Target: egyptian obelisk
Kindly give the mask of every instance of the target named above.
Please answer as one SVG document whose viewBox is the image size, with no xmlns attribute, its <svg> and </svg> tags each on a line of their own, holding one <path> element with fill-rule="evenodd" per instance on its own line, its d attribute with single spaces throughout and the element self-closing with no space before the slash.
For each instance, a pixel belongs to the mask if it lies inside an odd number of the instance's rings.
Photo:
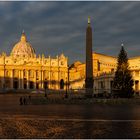
<svg viewBox="0 0 140 140">
<path fill-rule="evenodd" d="M 92 51 L 92 30 L 90 21 L 90 17 L 88 17 L 88 25 L 86 31 L 86 70 L 85 85 L 86 91 L 85 95 L 86 94 L 85 96 L 90 98 L 91 96 L 92 98 L 93 88 L 93 66 Z"/>
</svg>

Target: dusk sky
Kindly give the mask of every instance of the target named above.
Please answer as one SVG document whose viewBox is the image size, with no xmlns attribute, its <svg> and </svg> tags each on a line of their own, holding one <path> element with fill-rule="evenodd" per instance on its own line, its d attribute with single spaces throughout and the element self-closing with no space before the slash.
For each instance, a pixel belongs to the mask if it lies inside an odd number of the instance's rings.
<svg viewBox="0 0 140 140">
<path fill-rule="evenodd" d="M 102 53 L 108 55 L 117 56 L 121 47 L 121 43 L 123 43 L 129 57 L 140 56 L 140 2 L 93 2 L 95 1 L 89 2 L 51 2 L 48 1 L 44 2 L 0 2 L 0 52 L 4 51 L 9 54 L 12 49 L 14 44 L 19 41 L 23 28 L 27 36 L 27 39 L 32 46 L 35 50 L 37 55 L 43 53 L 47 56 L 56 57 L 56 55 L 60 55 L 62 53 L 69 58 L 69 64 L 73 63 L 73 62 L 78 60 L 85 63 L 85 36 L 87 24 L 87 19 L 89 15 L 91 18 L 91 25 L 93 29 L 93 52 Z"/>
</svg>

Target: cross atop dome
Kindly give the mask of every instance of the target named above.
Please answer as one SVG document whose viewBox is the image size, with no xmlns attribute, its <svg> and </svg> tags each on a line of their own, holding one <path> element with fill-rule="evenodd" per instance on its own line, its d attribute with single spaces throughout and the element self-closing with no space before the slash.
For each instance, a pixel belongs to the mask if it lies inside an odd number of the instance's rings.
<svg viewBox="0 0 140 140">
<path fill-rule="evenodd" d="M 25 32 L 23 28 L 22 33 L 22 35 L 25 35 Z"/>
<path fill-rule="evenodd" d="M 26 36 L 24 30 L 22 31 L 21 40 L 20 38 L 21 42 L 26 42 Z"/>
</svg>

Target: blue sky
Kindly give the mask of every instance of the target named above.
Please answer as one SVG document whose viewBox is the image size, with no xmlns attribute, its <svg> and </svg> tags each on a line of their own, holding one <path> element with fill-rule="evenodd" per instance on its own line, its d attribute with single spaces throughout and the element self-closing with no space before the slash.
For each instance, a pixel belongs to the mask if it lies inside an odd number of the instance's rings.
<svg viewBox="0 0 140 140">
<path fill-rule="evenodd" d="M 121 43 L 123 43 L 129 57 L 136 56 L 140 56 L 140 1 L 134 2 L 98 2 L 92 1 L 88 2 L 84 1 L 80 2 L 75 2 L 71 1 L 67 2 L 58 2 L 56 1 L 52 2 L 48 1 L 42 2 L 2 2 L 1 0 L 0 5 L 0 52 L 4 51 L 9 54 L 12 49 L 14 44 L 19 41 L 23 28 L 32 47 L 36 50 L 36 54 L 40 54 L 44 53 L 46 57 L 50 55 L 54 57 L 63 53 L 69 58 L 69 64 L 70 64 L 77 60 L 85 63 L 85 33 L 87 25 L 87 19 L 89 15 L 91 18 L 91 23 L 93 30 L 93 52 L 103 53 L 109 55 L 117 56 L 120 49 Z"/>
</svg>

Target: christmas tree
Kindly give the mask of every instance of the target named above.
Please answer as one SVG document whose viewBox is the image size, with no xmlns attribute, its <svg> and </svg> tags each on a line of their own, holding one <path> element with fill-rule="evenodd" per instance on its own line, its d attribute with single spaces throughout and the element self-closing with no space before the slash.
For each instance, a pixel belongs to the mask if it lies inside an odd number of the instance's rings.
<svg viewBox="0 0 140 140">
<path fill-rule="evenodd" d="M 115 89 L 119 92 L 119 96 L 122 97 L 132 97 L 133 93 L 134 93 L 133 89 L 133 85 L 134 81 L 133 81 L 131 73 L 129 69 L 129 65 L 126 51 L 124 49 L 123 44 L 122 47 L 118 56 L 117 64 L 117 68 L 116 70 L 113 84 L 114 88 Z"/>
</svg>

